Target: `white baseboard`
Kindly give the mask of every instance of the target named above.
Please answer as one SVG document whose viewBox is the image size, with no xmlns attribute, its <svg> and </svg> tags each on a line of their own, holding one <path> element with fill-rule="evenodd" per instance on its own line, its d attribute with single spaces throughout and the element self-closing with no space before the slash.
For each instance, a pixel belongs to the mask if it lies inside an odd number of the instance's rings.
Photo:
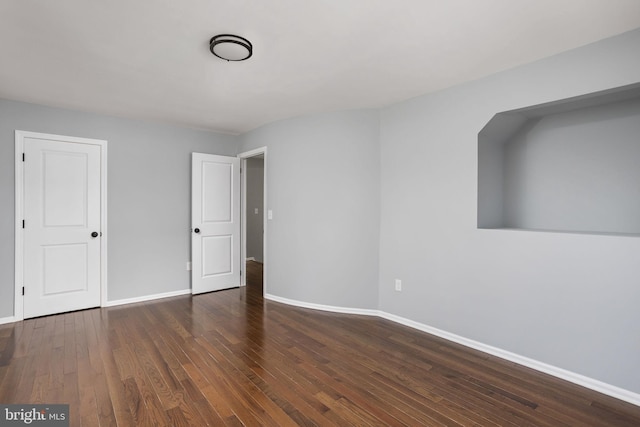
<svg viewBox="0 0 640 427">
<path fill-rule="evenodd" d="M 640 394 L 579 374 L 495 347 L 448 332 L 408 319 L 379 310 L 339 307 L 304 302 L 276 296 L 269 294 L 264 294 L 267 299 L 299 307 L 348 314 L 356 314 L 372 316 L 376 316 L 413 328 L 480 351 L 533 369 L 601 393 L 627 402 L 635 405 L 640 406 Z"/>
<path fill-rule="evenodd" d="M 13 316 L 8 317 L 0 318 L 0 325 L 10 323 L 16 322 L 18 320 Z"/>
<path fill-rule="evenodd" d="M 249 261 L 255 261 L 255 257 L 247 257 L 246 260 Z"/>
<path fill-rule="evenodd" d="M 147 295 L 145 296 L 109 301 L 102 305 L 104 307 L 110 307 L 134 303 L 144 302 L 159 299 L 172 297 L 184 295 L 192 293 L 190 289 L 183 290 L 175 291 L 159 294 Z"/>
<path fill-rule="evenodd" d="M 350 308 L 317 304 L 294 300 L 277 296 L 270 294 L 266 294 L 263 296 L 267 299 L 286 304 L 304 308 L 308 308 L 317 310 L 341 313 L 346 314 L 355 314 L 371 316 L 379 316 L 379 311 L 377 310 L 366 309 Z"/>
</svg>

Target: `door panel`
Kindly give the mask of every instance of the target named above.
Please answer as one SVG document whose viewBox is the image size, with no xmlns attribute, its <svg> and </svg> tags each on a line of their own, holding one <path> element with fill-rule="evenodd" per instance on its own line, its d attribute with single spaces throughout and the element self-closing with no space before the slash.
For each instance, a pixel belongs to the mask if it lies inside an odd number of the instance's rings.
<svg viewBox="0 0 640 427">
<path fill-rule="evenodd" d="M 88 249 L 87 244 L 82 243 L 80 244 L 46 245 L 42 246 L 43 256 L 43 296 L 46 297 L 57 294 L 70 293 L 87 290 L 87 267 Z"/>
<path fill-rule="evenodd" d="M 202 169 L 202 180 L 201 195 L 203 203 L 202 223 L 230 223 L 233 215 L 232 184 L 233 165 L 225 163 L 206 161 L 201 163 Z"/>
<path fill-rule="evenodd" d="M 228 235 L 224 236 L 208 236 L 202 238 L 202 263 L 203 269 L 202 273 L 203 277 L 208 277 L 220 274 L 230 274 L 232 270 L 233 247 L 232 242 L 232 236 Z"/>
<path fill-rule="evenodd" d="M 43 218 L 45 227 L 87 227 L 87 181 L 88 153 L 82 153 L 51 151 L 41 151 L 43 166 Z"/>
<path fill-rule="evenodd" d="M 240 286 L 240 248 L 239 244 L 240 226 L 240 206 L 239 195 L 240 187 L 239 158 L 193 153 L 192 158 L 192 291 L 195 294 Z"/>
<path fill-rule="evenodd" d="M 24 283 L 25 289 L 24 318 L 100 306 L 100 276 L 101 272 L 100 257 L 101 147 L 96 145 L 33 137 L 24 137 L 25 160 L 24 165 Z M 94 231 L 99 233 L 95 238 L 90 235 Z"/>
</svg>

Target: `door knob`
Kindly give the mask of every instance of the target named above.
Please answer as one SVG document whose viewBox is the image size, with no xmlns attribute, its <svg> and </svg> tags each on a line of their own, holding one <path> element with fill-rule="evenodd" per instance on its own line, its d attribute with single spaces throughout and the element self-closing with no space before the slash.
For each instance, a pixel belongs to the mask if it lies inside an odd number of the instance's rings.
<svg viewBox="0 0 640 427">
<path fill-rule="evenodd" d="M 91 233 L 91 237 L 95 238 L 98 237 L 99 233 L 95 231 Z"/>
<path fill-rule="evenodd" d="M 195 228 L 194 231 L 196 234 L 200 233 L 200 229 L 199 228 Z"/>
</svg>

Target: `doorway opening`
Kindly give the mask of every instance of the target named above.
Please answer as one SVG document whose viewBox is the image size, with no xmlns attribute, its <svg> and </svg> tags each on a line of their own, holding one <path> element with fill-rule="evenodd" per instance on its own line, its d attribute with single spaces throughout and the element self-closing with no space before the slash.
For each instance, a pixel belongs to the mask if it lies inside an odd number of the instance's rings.
<svg viewBox="0 0 640 427">
<path fill-rule="evenodd" d="M 241 176 L 242 206 L 241 210 L 242 218 L 241 242 L 242 248 L 241 262 L 244 267 L 245 274 L 242 275 L 241 285 L 249 287 L 263 295 L 267 293 L 266 275 L 267 265 L 267 236 L 266 232 L 267 218 L 267 154 L 266 146 L 258 149 L 242 153 L 237 156 L 241 159 L 242 172 Z"/>
</svg>

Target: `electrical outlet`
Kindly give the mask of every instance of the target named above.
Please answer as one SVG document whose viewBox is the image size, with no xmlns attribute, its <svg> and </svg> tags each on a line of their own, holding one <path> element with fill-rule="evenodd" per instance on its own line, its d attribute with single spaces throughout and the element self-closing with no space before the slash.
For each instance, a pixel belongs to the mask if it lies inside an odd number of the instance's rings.
<svg viewBox="0 0 640 427">
<path fill-rule="evenodd" d="M 402 291 L 402 283 L 400 279 L 395 279 L 395 291 L 399 291 L 398 292 Z"/>
<path fill-rule="evenodd" d="M 186 264 L 186 269 L 187 271 L 191 271 L 192 269 L 192 263 L 189 261 L 187 261 Z"/>
</svg>

